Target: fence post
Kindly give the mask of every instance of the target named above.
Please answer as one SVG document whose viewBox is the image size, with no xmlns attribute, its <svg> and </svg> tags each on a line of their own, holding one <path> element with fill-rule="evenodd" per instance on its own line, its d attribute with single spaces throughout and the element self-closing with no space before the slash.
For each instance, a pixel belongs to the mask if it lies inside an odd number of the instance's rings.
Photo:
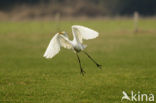
<svg viewBox="0 0 156 103">
<path fill-rule="evenodd" d="M 60 13 L 56 13 L 55 18 L 56 24 L 57 32 L 61 32 L 60 29 L 61 25 L 60 27 Z"/>
<path fill-rule="evenodd" d="M 139 14 L 136 10 L 134 13 L 134 33 L 137 33 L 138 31 L 138 26 Z"/>
</svg>

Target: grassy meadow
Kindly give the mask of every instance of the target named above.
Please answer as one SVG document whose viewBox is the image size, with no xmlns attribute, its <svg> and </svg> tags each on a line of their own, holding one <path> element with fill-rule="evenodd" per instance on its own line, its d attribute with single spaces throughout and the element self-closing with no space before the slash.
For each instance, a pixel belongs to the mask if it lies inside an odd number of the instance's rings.
<svg viewBox="0 0 156 103">
<path fill-rule="evenodd" d="M 54 21 L 0 21 L 0 103 L 121 103 L 122 91 L 126 91 L 129 95 L 132 90 L 137 93 L 139 91 L 147 94 L 152 93 L 156 95 L 156 19 L 140 19 L 139 24 L 138 33 L 134 33 L 134 24 L 132 19 L 108 19 L 106 20 L 77 20 L 67 21 L 63 20 L 58 23 Z M 84 41 L 88 46 L 85 51 L 86 51 L 97 61 L 102 65 L 102 70 L 100 70 L 89 60 L 87 56 L 82 53 L 79 53 L 83 68 L 86 72 L 85 76 L 80 75 L 80 71 L 78 62 L 76 56 L 72 51 L 62 48 L 61 52 L 52 59 L 48 60 L 42 57 L 50 40 L 57 31 L 67 31 L 72 40 L 71 27 L 73 24 L 83 25 L 92 28 L 100 33 L 99 37 L 92 40 Z M 123 103 L 127 103 L 129 101 L 124 100 Z"/>
</svg>

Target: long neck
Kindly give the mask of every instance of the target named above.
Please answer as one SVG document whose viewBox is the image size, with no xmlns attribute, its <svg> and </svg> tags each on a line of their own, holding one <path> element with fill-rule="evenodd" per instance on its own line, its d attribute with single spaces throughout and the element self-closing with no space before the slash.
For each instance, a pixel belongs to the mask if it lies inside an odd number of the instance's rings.
<svg viewBox="0 0 156 103">
<path fill-rule="evenodd" d="M 63 38 L 65 38 L 63 39 L 70 43 L 72 42 L 71 39 L 70 41 L 68 37 L 64 35 L 59 35 Z"/>
</svg>

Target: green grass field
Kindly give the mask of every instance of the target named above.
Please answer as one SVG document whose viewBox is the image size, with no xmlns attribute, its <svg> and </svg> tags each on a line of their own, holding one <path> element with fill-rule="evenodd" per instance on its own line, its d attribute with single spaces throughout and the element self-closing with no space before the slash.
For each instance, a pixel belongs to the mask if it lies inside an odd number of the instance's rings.
<svg viewBox="0 0 156 103">
<path fill-rule="evenodd" d="M 12 22 L 6 21 L 0 22 L 0 103 L 120 103 L 123 89 L 129 94 L 132 90 L 137 93 L 139 91 L 147 94 L 152 93 L 156 95 L 156 19 L 141 19 L 139 22 L 139 32 L 135 34 L 133 32 L 133 20 L 127 19 L 111 19 L 107 20 L 67 21 L 62 21 L 58 24 L 52 21 L 34 21 Z M 71 28 L 72 24 L 77 24 L 87 26 L 96 30 L 100 33 L 99 37 L 92 40 L 84 41 L 84 43 L 88 45 L 86 51 L 104 67 L 100 70 L 82 53 L 79 54 L 82 61 L 82 65 L 86 72 L 85 76 L 80 75 L 80 71 L 76 56 L 73 52 L 62 48 L 61 52 L 54 58 L 48 60 L 42 57 L 49 42 L 53 35 L 60 30 L 67 31 L 72 39 Z M 126 99 L 124 102 L 127 103 Z"/>
</svg>

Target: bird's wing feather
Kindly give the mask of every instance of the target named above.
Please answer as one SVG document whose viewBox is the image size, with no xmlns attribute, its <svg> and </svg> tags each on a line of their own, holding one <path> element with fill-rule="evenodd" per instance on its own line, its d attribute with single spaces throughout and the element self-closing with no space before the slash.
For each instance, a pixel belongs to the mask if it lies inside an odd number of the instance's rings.
<svg viewBox="0 0 156 103">
<path fill-rule="evenodd" d="M 61 47 L 63 47 L 67 49 L 71 49 L 72 47 L 71 43 L 70 42 L 67 37 L 66 37 L 63 35 L 59 35 L 59 38 L 58 36 L 60 43 Z"/>
<path fill-rule="evenodd" d="M 69 42 L 67 38 L 62 35 L 59 35 L 58 33 L 56 34 L 55 35 L 51 40 L 48 46 L 44 55 L 45 58 L 52 58 L 57 54 L 59 53 L 60 49 L 61 46 L 68 49 L 72 48 L 72 46 Z"/>
<path fill-rule="evenodd" d="M 97 37 L 98 37 L 99 33 L 89 28 L 82 26 L 77 25 L 73 25 L 72 27 L 73 35 L 74 35 L 78 38 L 81 43 L 82 43 L 82 39 L 88 40 L 89 39 L 93 39 Z"/>
<path fill-rule="evenodd" d="M 60 49 L 60 44 L 58 40 L 58 36 L 59 34 L 58 33 L 56 34 L 55 35 L 51 40 L 45 52 L 44 57 L 47 58 L 51 58 L 55 56 L 55 55 L 59 53 Z"/>
</svg>

